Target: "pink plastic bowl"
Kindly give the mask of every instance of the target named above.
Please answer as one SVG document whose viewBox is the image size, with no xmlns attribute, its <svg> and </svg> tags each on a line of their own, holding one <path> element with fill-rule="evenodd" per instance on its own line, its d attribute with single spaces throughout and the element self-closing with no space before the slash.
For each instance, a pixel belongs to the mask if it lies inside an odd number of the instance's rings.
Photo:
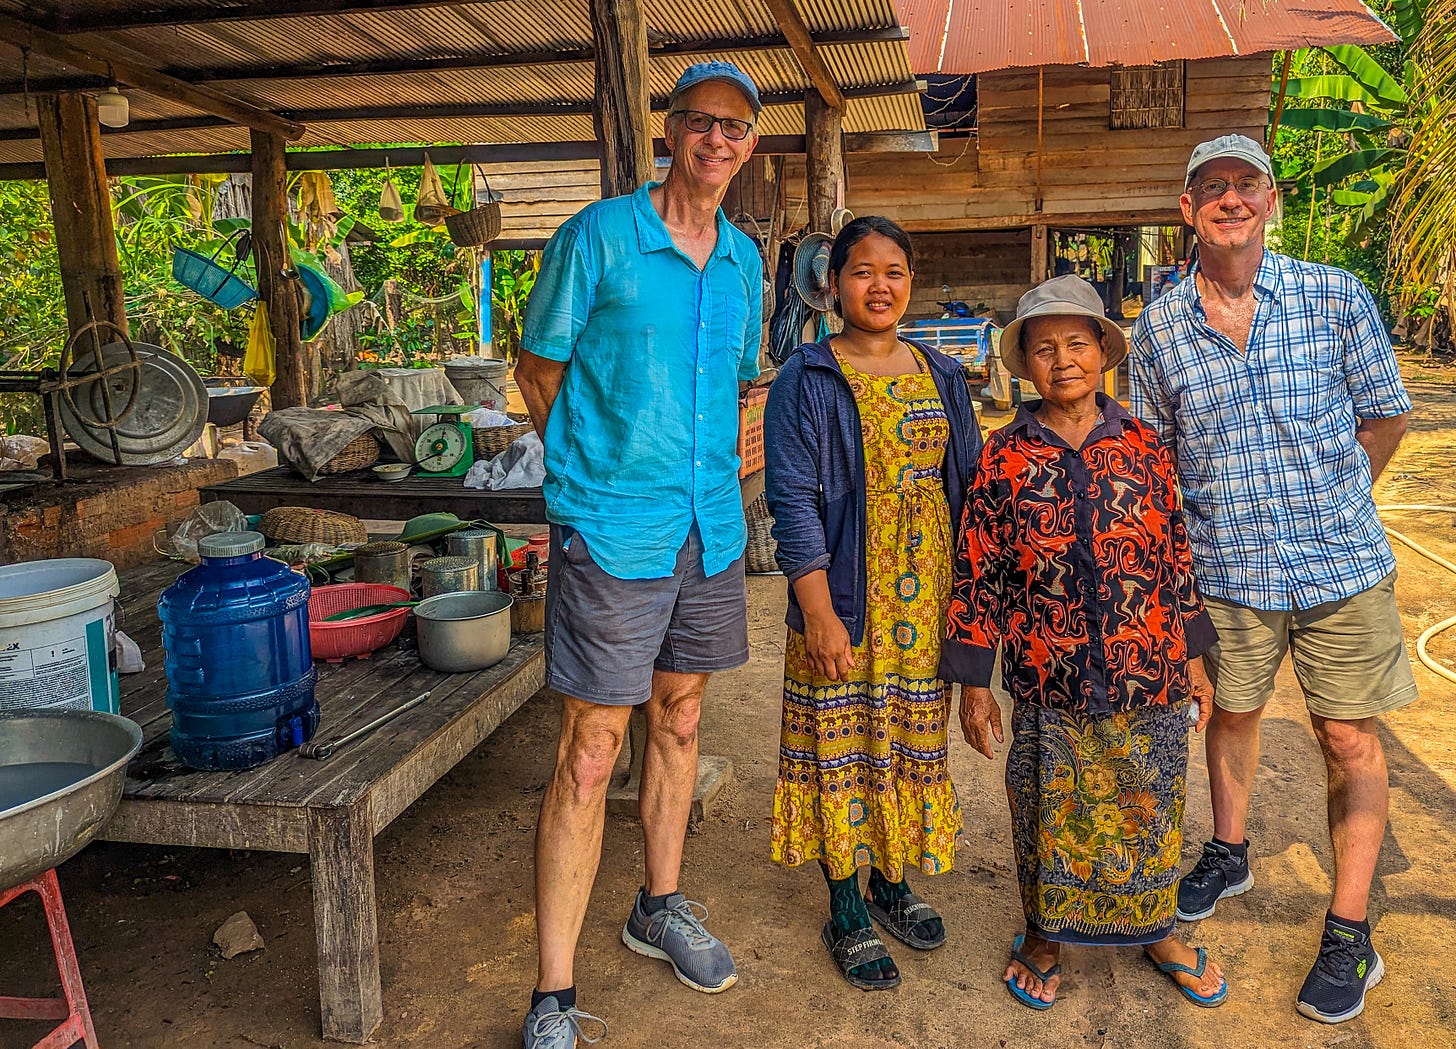
<svg viewBox="0 0 1456 1049">
<path fill-rule="evenodd" d="M 411 610 L 400 608 L 357 619 L 334 622 L 321 622 L 327 616 L 363 606 L 410 600 L 409 594 L 401 588 L 376 583 L 349 583 L 313 587 L 309 602 L 310 639 L 313 658 L 338 663 L 351 656 L 366 658 L 374 651 L 392 642 L 398 637 Z"/>
</svg>

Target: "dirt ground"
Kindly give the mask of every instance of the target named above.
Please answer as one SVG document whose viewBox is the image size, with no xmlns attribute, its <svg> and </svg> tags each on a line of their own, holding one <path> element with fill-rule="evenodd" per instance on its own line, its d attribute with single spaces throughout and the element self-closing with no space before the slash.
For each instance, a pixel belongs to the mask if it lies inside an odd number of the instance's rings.
<svg viewBox="0 0 1456 1049">
<path fill-rule="evenodd" d="M 1286 672 L 1268 713 L 1251 827 L 1256 888 L 1183 933 L 1215 954 L 1230 976 L 1232 996 L 1221 1010 L 1201 1011 L 1181 1001 L 1135 949 L 1067 949 L 1061 997 L 1053 1011 L 1038 1015 L 1014 1003 L 1000 984 L 1008 943 L 1020 924 L 999 759 L 990 763 L 957 741 L 951 759 L 967 823 L 954 872 L 915 885 L 946 917 L 951 939 L 930 955 L 896 950 L 905 979 L 892 993 L 861 994 L 841 981 L 817 938 L 826 903 L 817 869 L 784 870 L 768 862 L 768 816 L 775 776 L 782 646 L 783 579 L 750 579 L 752 662 L 710 684 L 703 730 L 703 750 L 732 758 L 736 781 L 687 843 L 683 888 L 712 911 L 710 926 L 734 949 L 742 979 L 726 994 L 709 998 L 679 985 L 666 965 L 628 953 L 618 936 L 641 872 L 641 831 L 629 818 L 608 818 L 602 865 L 577 960 L 581 1006 L 608 1019 L 610 1047 L 1071 1046 L 1456 1047 L 1456 996 L 1449 961 L 1456 920 L 1456 737 L 1450 719 L 1456 687 L 1416 664 L 1421 700 L 1390 717 L 1382 732 L 1391 770 L 1392 810 L 1370 914 L 1388 971 L 1360 1019 L 1333 1029 L 1297 1017 L 1292 1000 L 1312 960 L 1327 899 L 1332 861 L 1324 820 L 1323 769 L 1293 680 Z M 101 1042 L 106 1047 L 320 1047 L 309 872 L 303 857 L 101 844 L 64 866 L 61 879 Z M 538 695 L 376 840 L 385 1017 L 376 1044 L 410 1049 L 514 1046 L 534 974 L 531 843 L 536 812 L 553 751 L 555 707 Z M 1381 501 L 1456 504 L 1456 390 L 1412 376 L 1417 408 L 1411 434 L 1378 490 Z M 17 903 L 0 912 L 0 990 L 7 994 L 46 993 L 49 952 L 36 905 Z M 1401 602 L 1411 651 L 1422 629 L 1456 611 L 1456 580 L 1397 544 Z M 217 925 L 239 908 L 250 912 L 267 948 L 224 962 L 210 942 Z M 1201 747 L 1194 747 L 1184 858 L 1190 864 L 1211 827 Z M 1392 515 L 1390 523 L 1456 560 L 1456 515 Z M 0 1049 L 30 1045 L 40 1027 L 0 1020 Z M 1433 654 L 1456 664 L 1456 641 L 1438 641 Z"/>
</svg>

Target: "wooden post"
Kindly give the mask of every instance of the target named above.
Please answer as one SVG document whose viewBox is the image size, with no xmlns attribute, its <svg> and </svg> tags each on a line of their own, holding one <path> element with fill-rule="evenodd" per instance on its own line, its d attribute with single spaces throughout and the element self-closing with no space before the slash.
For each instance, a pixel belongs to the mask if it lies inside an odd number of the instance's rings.
<svg viewBox="0 0 1456 1049">
<path fill-rule="evenodd" d="M 251 134 L 253 180 L 252 221 L 252 242 L 257 273 L 259 297 L 267 306 L 270 325 L 276 344 L 276 374 L 270 393 L 273 409 L 308 405 L 310 399 L 309 378 L 310 372 L 301 338 L 299 296 L 296 281 L 283 277 L 283 270 L 293 268 L 284 233 L 288 210 L 285 162 L 285 141 L 282 136 L 254 130 Z"/>
<path fill-rule="evenodd" d="M 844 181 L 844 165 L 842 135 L 842 110 L 831 107 L 816 90 L 812 89 L 805 94 L 806 160 L 806 174 L 809 220 L 811 231 L 831 233 L 831 220 L 834 210 L 842 205 Z"/>
<path fill-rule="evenodd" d="M 592 117 L 601 150 L 601 185 L 603 198 L 630 193 L 649 180 L 653 171 L 652 133 L 650 128 L 649 75 L 646 23 L 640 0 L 591 0 L 590 15 L 594 42 L 596 99 Z"/>
<path fill-rule="evenodd" d="M 38 119 L 52 212 L 68 325 L 73 333 L 92 319 L 107 320 L 125 331 L 127 323 L 108 184 L 106 178 L 95 99 L 77 92 L 41 96 L 37 101 Z M 88 300 L 94 316 L 88 317 L 86 307 Z"/>
<path fill-rule="evenodd" d="M 1033 285 L 1038 284 L 1047 278 L 1049 265 L 1049 248 L 1047 227 L 1042 225 L 1033 225 L 1031 229 L 1031 256 L 1030 279 Z"/>
<path fill-rule="evenodd" d="M 308 840 L 318 958 L 322 1034 L 328 1039 L 358 1043 L 367 1042 L 383 1018 L 379 964 L 371 805 L 367 798 L 350 808 L 334 810 L 308 809 Z"/>
</svg>

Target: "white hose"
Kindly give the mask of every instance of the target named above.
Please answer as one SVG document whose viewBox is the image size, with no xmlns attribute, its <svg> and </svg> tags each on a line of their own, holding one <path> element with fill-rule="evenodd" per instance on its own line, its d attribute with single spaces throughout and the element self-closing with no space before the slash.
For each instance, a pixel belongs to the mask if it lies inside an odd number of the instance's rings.
<svg viewBox="0 0 1456 1049">
<path fill-rule="evenodd" d="M 1436 662 L 1427 652 L 1428 642 L 1441 633 L 1456 626 L 1456 615 L 1434 625 L 1423 632 L 1417 640 L 1416 650 L 1419 659 L 1429 670 L 1450 681 L 1456 682 L 1456 673 L 1443 664 Z M 1389 537 L 1396 540 L 1455 575 L 1456 565 L 1397 531 L 1386 526 L 1386 532 Z M 1377 512 L 1407 511 L 1456 513 L 1456 507 L 1430 504 L 1377 504 Z"/>
</svg>

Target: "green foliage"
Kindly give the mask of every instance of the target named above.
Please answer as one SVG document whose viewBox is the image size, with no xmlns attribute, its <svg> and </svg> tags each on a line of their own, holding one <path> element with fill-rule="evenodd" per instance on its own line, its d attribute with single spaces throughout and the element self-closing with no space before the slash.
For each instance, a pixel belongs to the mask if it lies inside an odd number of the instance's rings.
<svg viewBox="0 0 1456 1049">
<path fill-rule="evenodd" d="M 519 354 L 526 305 L 539 273 L 540 256 L 537 252 L 506 250 L 492 253 L 491 302 L 494 344 L 510 360 L 515 360 Z"/>
</svg>

